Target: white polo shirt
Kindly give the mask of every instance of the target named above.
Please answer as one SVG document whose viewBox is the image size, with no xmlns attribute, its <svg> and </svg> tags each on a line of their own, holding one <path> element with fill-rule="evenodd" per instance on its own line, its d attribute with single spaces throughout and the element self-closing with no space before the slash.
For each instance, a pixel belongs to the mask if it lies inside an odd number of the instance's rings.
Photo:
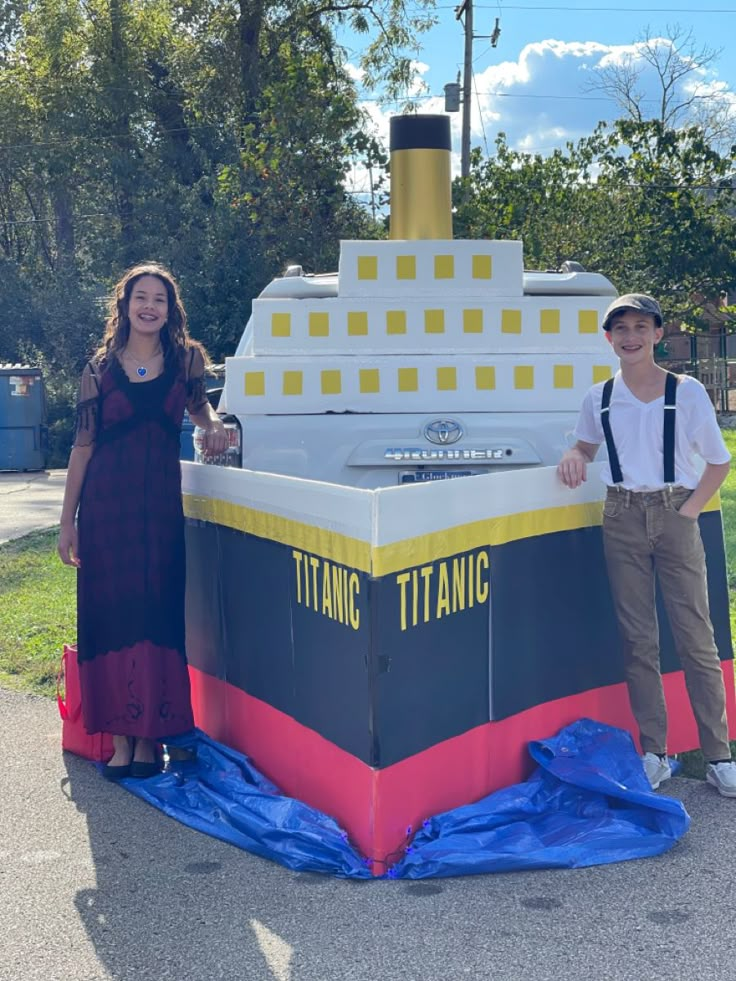
<svg viewBox="0 0 736 981">
<path fill-rule="evenodd" d="M 636 491 L 660 490 L 665 487 L 663 453 L 664 396 L 646 404 L 636 398 L 626 385 L 619 370 L 615 376 L 610 405 L 609 419 L 623 477 L 622 487 Z M 699 481 L 701 469 L 696 462 L 697 455 L 707 463 L 719 464 L 728 462 L 731 458 L 720 431 L 713 406 L 703 385 L 691 376 L 681 376 L 677 389 L 675 439 L 675 484 L 694 490 Z M 585 396 L 574 434 L 575 439 L 594 444 L 604 443 L 605 438 L 601 422 L 601 406 L 604 381 L 593 386 Z M 614 486 L 610 466 L 607 460 L 602 470 L 602 479 L 608 486 Z"/>
</svg>

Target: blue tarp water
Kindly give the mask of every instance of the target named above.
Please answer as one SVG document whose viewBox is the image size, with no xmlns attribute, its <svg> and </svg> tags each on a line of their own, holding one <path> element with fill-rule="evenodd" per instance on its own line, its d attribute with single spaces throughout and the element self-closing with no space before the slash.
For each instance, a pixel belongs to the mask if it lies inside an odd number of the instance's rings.
<svg viewBox="0 0 736 981">
<path fill-rule="evenodd" d="M 585 718 L 563 729 L 553 738 L 530 742 L 529 751 L 538 767 L 527 781 L 496 792 L 480 800 L 425 820 L 403 857 L 384 874 L 388 877 L 412 879 L 543 868 L 574 868 L 658 855 L 672 847 L 689 828 L 690 818 L 681 802 L 651 791 L 629 733 Z M 196 730 L 170 743 L 197 754 L 191 762 L 174 762 L 168 771 L 148 780 L 125 779 L 123 786 L 182 823 L 295 870 L 321 872 L 348 878 L 373 878 L 371 863 L 356 851 L 334 819 L 301 802 L 284 796 L 244 756 Z M 374 856 L 377 870 L 384 868 L 386 856 Z"/>
</svg>

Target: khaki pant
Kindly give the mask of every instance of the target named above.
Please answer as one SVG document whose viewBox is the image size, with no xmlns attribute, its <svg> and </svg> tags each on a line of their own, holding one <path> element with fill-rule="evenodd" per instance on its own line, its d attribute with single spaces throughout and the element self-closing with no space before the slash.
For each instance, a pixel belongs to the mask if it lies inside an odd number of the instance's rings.
<svg viewBox="0 0 736 981">
<path fill-rule="evenodd" d="M 632 710 L 639 727 L 642 752 L 666 753 L 667 717 L 659 661 L 659 639 L 655 600 L 655 570 L 657 575 L 700 736 L 701 747 L 706 760 L 730 759 L 723 678 L 709 613 L 704 550 L 697 522 L 677 513 L 692 491 L 678 487 L 646 494 L 609 488 L 604 507 L 603 540 L 612 596 L 623 643 L 625 673 Z"/>
</svg>

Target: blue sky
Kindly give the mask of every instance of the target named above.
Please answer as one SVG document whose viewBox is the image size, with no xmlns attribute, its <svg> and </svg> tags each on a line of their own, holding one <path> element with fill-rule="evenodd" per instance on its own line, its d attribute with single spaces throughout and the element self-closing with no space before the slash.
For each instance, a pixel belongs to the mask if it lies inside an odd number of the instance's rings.
<svg viewBox="0 0 736 981">
<path fill-rule="evenodd" d="M 683 35 L 690 31 L 696 48 L 705 46 L 720 52 L 705 72 L 689 78 L 713 99 L 718 99 L 736 120 L 736 48 L 728 43 L 736 29 L 736 0 L 704 0 L 704 9 L 697 9 L 694 0 L 676 6 L 663 3 L 640 7 L 628 0 L 617 10 L 610 0 L 590 0 L 577 4 L 540 0 L 523 3 L 475 3 L 475 34 L 489 34 L 499 16 L 501 33 L 496 49 L 485 39 L 474 40 L 475 96 L 472 115 L 472 144 L 491 149 L 497 132 L 504 131 L 513 147 L 544 153 L 590 133 L 600 119 L 614 119 L 621 115 L 614 103 L 599 91 L 589 91 L 595 67 L 636 55 L 635 45 L 647 31 L 652 38 L 670 36 L 675 25 Z M 463 58 L 463 29 L 455 17 L 454 5 L 439 0 L 437 25 L 421 38 L 422 50 L 418 58 L 431 97 L 421 99 L 422 111 L 444 112 L 443 84 L 455 80 Z M 385 134 L 391 109 L 366 102 L 378 132 Z M 651 76 L 641 77 L 646 95 L 653 100 L 660 90 Z M 460 113 L 452 117 L 455 146 L 459 149 Z M 343 38 L 348 47 L 355 43 L 355 38 Z M 460 157 L 454 154 L 456 168 Z"/>
</svg>

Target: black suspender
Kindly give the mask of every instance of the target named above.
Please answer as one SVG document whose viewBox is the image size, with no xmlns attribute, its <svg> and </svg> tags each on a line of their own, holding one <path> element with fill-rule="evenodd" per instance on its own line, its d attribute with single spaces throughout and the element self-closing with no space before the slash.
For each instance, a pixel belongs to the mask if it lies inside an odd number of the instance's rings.
<svg viewBox="0 0 736 981">
<path fill-rule="evenodd" d="M 609 378 L 605 383 L 603 388 L 601 408 L 601 422 L 604 433 L 607 449 L 612 478 L 614 485 L 622 483 L 623 478 L 617 453 L 612 434 L 609 417 L 610 407 L 610 402 L 613 388 L 614 378 Z"/>
<path fill-rule="evenodd" d="M 665 484 L 673 484 L 675 480 L 675 436 L 677 376 L 668 371 L 665 382 L 664 406 L 663 456 Z M 601 409 L 601 422 L 604 433 L 613 483 L 618 485 L 624 481 L 611 429 L 609 415 L 614 379 L 610 377 L 603 386 Z"/>
<path fill-rule="evenodd" d="M 663 441 L 664 475 L 665 484 L 675 484 L 675 432 L 676 410 L 677 376 L 669 371 L 666 377 L 664 403 L 664 426 Z"/>
</svg>

